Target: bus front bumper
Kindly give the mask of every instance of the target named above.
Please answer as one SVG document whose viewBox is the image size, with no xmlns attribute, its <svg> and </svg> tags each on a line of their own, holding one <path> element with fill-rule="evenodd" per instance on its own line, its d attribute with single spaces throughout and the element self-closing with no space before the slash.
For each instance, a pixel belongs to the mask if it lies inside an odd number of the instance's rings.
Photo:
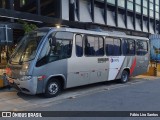
<svg viewBox="0 0 160 120">
<path fill-rule="evenodd" d="M 24 81 L 17 79 L 8 78 L 8 80 L 11 86 L 12 86 L 19 91 L 26 94 L 35 95 L 37 91 L 37 77 L 32 77 L 31 79 L 25 80 Z"/>
</svg>

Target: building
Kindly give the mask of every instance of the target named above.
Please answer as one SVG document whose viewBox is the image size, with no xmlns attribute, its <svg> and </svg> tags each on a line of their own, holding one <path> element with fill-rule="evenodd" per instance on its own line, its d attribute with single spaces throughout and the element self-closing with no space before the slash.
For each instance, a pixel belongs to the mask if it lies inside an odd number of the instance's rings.
<svg viewBox="0 0 160 120">
<path fill-rule="evenodd" d="M 121 31 L 131 35 L 144 36 L 149 37 L 150 34 L 160 34 L 160 20 L 159 22 L 160 17 L 159 12 L 160 14 L 159 0 L 0 0 L 0 27 L 6 25 L 11 31 L 9 36 L 13 36 L 13 43 L 16 43 L 20 37 L 24 34 L 22 26 L 19 20 L 22 20 L 30 23 L 35 24 L 40 27 L 45 26 L 49 26 L 62 25 L 86 29 L 92 29 L 99 28 L 112 31 Z M 0 46 L 5 45 L 3 42 L 0 42 Z M 5 34 L 4 29 L 0 34 Z M 8 38 L 12 41 L 12 37 Z M 0 41 L 2 41 L 1 38 L 0 36 Z"/>
<path fill-rule="evenodd" d="M 21 29 L 21 27 L 16 20 L 19 19 L 26 21 L 32 22 L 39 26 L 43 26 L 47 25 L 49 26 L 57 24 L 61 24 L 73 27 L 79 27 L 79 24 L 83 28 L 89 28 L 95 26 L 100 26 L 107 29 L 111 29 L 125 31 L 135 32 L 147 34 L 152 33 L 150 34 L 160 33 L 159 20 L 160 16 L 159 15 L 160 10 L 159 7 L 159 0 L 0 0 L 0 20 L 1 24 L 7 24 L 13 29 L 13 33 L 16 30 Z"/>
</svg>

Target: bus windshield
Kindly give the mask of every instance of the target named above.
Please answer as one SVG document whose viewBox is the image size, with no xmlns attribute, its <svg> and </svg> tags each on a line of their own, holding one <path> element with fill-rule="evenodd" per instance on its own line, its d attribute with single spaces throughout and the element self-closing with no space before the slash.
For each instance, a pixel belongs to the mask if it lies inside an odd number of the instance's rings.
<svg viewBox="0 0 160 120">
<path fill-rule="evenodd" d="M 37 30 L 39 31 L 35 31 L 28 34 L 23 37 L 17 48 L 13 54 L 11 58 L 11 61 L 17 63 L 22 62 L 26 62 L 31 60 L 35 58 L 36 52 L 39 44 L 41 40 L 48 32 L 47 30 Z"/>
</svg>

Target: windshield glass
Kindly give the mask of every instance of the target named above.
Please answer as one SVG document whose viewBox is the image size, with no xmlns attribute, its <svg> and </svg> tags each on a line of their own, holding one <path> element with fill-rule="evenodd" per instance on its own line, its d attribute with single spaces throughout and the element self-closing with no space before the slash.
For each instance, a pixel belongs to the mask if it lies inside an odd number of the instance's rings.
<svg viewBox="0 0 160 120">
<path fill-rule="evenodd" d="M 14 62 L 18 62 L 16 63 L 20 62 L 29 61 L 33 59 L 34 59 L 34 58 L 36 54 L 37 48 L 42 38 L 47 34 L 49 30 L 37 30 L 39 31 L 35 31 L 28 34 L 23 37 L 17 48 L 12 56 L 11 60 Z"/>
</svg>

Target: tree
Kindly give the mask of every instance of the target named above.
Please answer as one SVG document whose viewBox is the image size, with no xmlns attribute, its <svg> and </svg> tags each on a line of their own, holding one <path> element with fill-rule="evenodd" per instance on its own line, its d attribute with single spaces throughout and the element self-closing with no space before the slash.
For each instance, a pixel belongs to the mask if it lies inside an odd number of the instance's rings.
<svg viewBox="0 0 160 120">
<path fill-rule="evenodd" d="M 26 34 L 36 29 L 38 27 L 34 24 L 30 24 L 24 21 L 20 20 L 18 20 L 20 24 L 21 23 L 25 32 L 25 34 Z"/>
</svg>

